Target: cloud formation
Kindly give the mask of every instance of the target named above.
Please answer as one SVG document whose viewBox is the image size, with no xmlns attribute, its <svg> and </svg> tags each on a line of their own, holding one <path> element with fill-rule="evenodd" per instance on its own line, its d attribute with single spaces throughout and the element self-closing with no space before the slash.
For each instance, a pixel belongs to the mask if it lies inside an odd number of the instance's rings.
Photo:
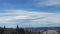
<svg viewBox="0 0 60 34">
<path fill-rule="evenodd" d="M 36 26 L 36 27 L 41 27 L 41 26 L 43 27 L 48 25 L 48 26 L 52 26 L 53 23 L 53 26 L 59 26 L 55 24 L 59 24 L 60 23 L 59 19 L 60 20 L 60 14 L 59 13 L 48 13 L 48 12 L 32 12 L 32 11 L 26 11 L 26 10 L 4 10 L 5 11 L 5 13 L 0 13 L 0 23 L 5 24 L 8 27 L 6 24 L 11 24 L 11 25 L 16 26 L 17 24 L 23 27 L 35 27 Z M 9 27 L 13 27 L 9 25 Z M 49 23 L 50 25 L 48 25 Z M 13 24 L 14 24 L 14 25 Z M 42 25 L 43 25 L 43 26 Z"/>
<path fill-rule="evenodd" d="M 47 1 L 39 2 L 37 3 L 44 6 L 60 6 L 60 0 L 45 0 Z"/>
</svg>

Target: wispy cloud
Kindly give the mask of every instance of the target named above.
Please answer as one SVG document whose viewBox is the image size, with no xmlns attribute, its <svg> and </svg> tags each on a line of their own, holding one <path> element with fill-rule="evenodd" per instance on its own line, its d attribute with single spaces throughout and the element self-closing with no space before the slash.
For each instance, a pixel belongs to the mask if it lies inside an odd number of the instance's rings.
<svg viewBox="0 0 60 34">
<path fill-rule="evenodd" d="M 30 10 L 33 11 L 31 10 L 35 11 L 46 12 L 60 12 L 60 0 L 18 0 L 16 3 L 16 0 L 3 0 L 5 1 L 1 0 L 0 3 L 0 10 L 4 10 L 8 9 L 6 10 L 11 9 L 18 9 L 22 10 L 20 9 L 25 10 Z M 0 11 L 0 12 L 4 12 L 2 11 Z"/>
<path fill-rule="evenodd" d="M 37 3 L 40 4 L 44 6 L 60 6 L 60 0 L 45 0 L 47 1 L 39 2 Z"/>
<path fill-rule="evenodd" d="M 40 27 L 43 26 L 41 27 L 48 26 L 60 26 L 60 0 L 17 0 L 19 1 L 15 0 L 0 0 L 0 26 L 6 25 L 7 27 L 13 27 L 17 25 L 17 24 L 21 26 L 22 27 Z M 9 9 L 10 9 L 10 10 L 9 11 Z M 9 25 L 7 25 L 7 24 L 8 24 Z"/>
<path fill-rule="evenodd" d="M 38 27 L 39 24 L 45 24 L 43 25 L 50 24 L 57 24 L 58 23 L 59 25 L 60 21 L 59 22 L 60 18 L 60 14 L 58 13 L 54 13 L 42 12 L 35 12 L 23 10 L 5 10 L 4 9 L 5 13 L 0 13 L 0 23 L 7 24 L 13 24 L 18 25 L 16 24 L 23 26 L 21 27 L 30 27 L 34 26 Z M 28 25 L 29 26 L 27 26 L 27 25 Z M 10 25 L 10 27 L 11 27 L 11 26 Z"/>
</svg>

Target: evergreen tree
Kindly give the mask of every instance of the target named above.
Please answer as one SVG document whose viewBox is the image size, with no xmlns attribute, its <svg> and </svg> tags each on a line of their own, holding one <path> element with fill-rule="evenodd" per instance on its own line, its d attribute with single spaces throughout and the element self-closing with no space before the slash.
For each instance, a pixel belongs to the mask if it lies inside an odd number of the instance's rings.
<svg viewBox="0 0 60 34">
<path fill-rule="evenodd" d="M 16 33 L 19 34 L 19 28 L 17 24 Z"/>
<path fill-rule="evenodd" d="M 3 34 L 5 33 L 5 28 L 6 30 L 5 25 L 3 29 Z"/>
<path fill-rule="evenodd" d="M 19 27 L 17 24 L 16 33 L 19 34 L 25 34 L 25 33 L 24 29 L 20 28 Z"/>
<path fill-rule="evenodd" d="M 17 29 L 19 29 L 19 26 L 17 24 Z"/>
<path fill-rule="evenodd" d="M 24 29 L 20 28 L 20 34 L 25 34 L 25 33 Z"/>
<path fill-rule="evenodd" d="M 4 28 L 5 30 L 5 25 Z"/>
<path fill-rule="evenodd" d="M 0 34 L 1 34 L 1 26 L 0 28 Z"/>
<path fill-rule="evenodd" d="M 4 34 L 5 29 L 5 25 L 4 28 L 1 28 L 0 33 L 0 34 Z"/>
</svg>

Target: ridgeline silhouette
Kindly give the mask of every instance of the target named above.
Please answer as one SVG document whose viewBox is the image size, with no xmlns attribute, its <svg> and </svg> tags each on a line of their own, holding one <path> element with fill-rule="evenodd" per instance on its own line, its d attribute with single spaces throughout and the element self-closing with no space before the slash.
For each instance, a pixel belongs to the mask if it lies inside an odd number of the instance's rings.
<svg viewBox="0 0 60 34">
<path fill-rule="evenodd" d="M 25 32 L 23 28 L 19 28 L 17 24 L 17 28 L 16 29 L 10 28 L 5 28 L 5 25 L 4 28 L 1 28 L 0 26 L 0 34 L 25 34 Z"/>
<path fill-rule="evenodd" d="M 4 25 L 4 28 L 1 28 L 0 26 L 0 34 L 38 34 L 36 32 L 30 31 L 27 30 L 23 28 L 19 28 L 18 24 L 16 28 L 6 28 Z M 39 32 L 38 32 L 39 34 L 41 33 Z"/>
<path fill-rule="evenodd" d="M 60 34 L 60 27 L 54 27 L 46 28 L 48 27 L 42 28 L 19 28 L 18 24 L 16 28 L 6 28 L 4 25 L 4 28 L 1 28 L 0 26 L 0 34 L 48 34 L 50 33 L 53 34 L 51 33 Z M 37 30 L 38 30 L 38 31 L 37 32 Z"/>
</svg>

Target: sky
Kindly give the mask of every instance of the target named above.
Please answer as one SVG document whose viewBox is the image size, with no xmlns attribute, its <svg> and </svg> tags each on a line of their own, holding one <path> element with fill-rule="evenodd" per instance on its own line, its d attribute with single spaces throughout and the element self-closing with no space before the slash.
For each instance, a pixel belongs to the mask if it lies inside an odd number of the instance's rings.
<svg viewBox="0 0 60 34">
<path fill-rule="evenodd" d="M 20 27 L 24 28 L 29 27 L 27 28 L 32 27 L 60 27 L 60 0 L 0 0 L 0 26 L 3 27 L 4 25 L 9 28 L 15 28 L 18 24 L 19 26 Z"/>
</svg>

